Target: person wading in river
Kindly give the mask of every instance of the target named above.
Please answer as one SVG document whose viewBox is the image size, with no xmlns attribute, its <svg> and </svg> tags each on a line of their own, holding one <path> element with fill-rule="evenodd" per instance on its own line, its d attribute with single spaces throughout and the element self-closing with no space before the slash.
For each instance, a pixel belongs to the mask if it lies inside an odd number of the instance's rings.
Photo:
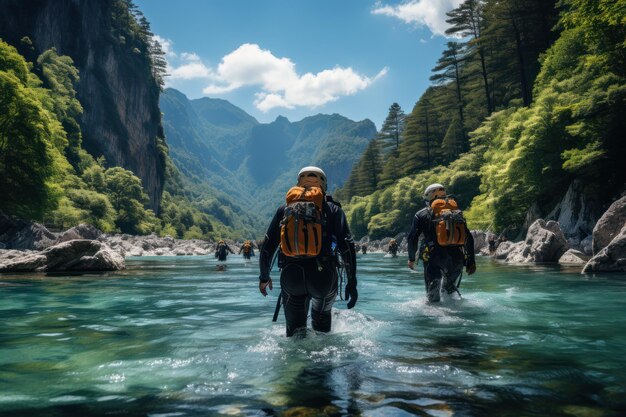
<svg viewBox="0 0 626 417">
<path fill-rule="evenodd" d="M 271 222 L 259 252 L 260 277 L 259 290 L 263 296 L 267 296 L 267 288 L 272 289 L 272 281 L 270 274 L 274 254 L 279 247 L 278 265 L 281 270 L 281 295 L 286 321 L 286 333 L 289 338 L 299 329 L 306 329 L 308 311 L 310 304 L 312 326 L 314 330 L 328 333 L 331 329 L 331 312 L 338 290 L 338 277 L 335 258 L 332 247 L 334 242 L 337 251 L 343 261 L 348 280 L 345 289 L 345 297 L 349 309 L 353 308 L 358 298 L 356 271 L 356 256 L 354 246 L 345 215 L 339 204 L 326 194 L 327 182 L 326 175 L 320 168 L 310 166 L 302 169 L 298 175 L 297 185 L 289 190 L 286 197 L 286 203 L 278 208 Z"/>
<path fill-rule="evenodd" d="M 428 302 L 440 302 L 440 289 L 443 285 L 444 290 L 450 294 L 458 291 L 464 265 L 469 276 L 476 272 L 473 237 L 468 229 L 462 214 L 453 198 L 446 195 L 445 188 L 440 184 L 431 184 L 425 189 L 423 197 L 427 206 L 416 213 L 413 219 L 411 230 L 408 236 L 408 267 L 414 269 L 416 251 L 420 235 L 424 235 L 420 249 L 420 257 L 424 263 L 424 276 Z"/>
</svg>

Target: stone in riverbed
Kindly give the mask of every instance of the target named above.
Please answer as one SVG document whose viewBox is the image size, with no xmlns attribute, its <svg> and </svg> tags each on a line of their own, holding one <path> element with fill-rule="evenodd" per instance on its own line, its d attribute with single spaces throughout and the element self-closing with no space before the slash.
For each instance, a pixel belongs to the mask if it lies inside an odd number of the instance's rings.
<svg viewBox="0 0 626 417">
<path fill-rule="evenodd" d="M 41 252 L 5 251 L 0 255 L 0 272 L 50 271 L 107 271 L 125 269 L 125 263 L 124 258 L 104 243 L 99 241 L 78 239 L 60 243 L 50 247 Z"/>
<path fill-rule="evenodd" d="M 617 236 L 605 247 L 586 264 L 582 272 L 584 273 L 603 272 L 626 272 L 626 224 Z"/>
<path fill-rule="evenodd" d="M 46 271 L 102 271 L 119 270 L 125 268 L 125 262 L 123 257 L 104 243 L 94 240 L 88 240 L 78 239 L 60 243 L 45 250 L 41 253 L 47 257 Z"/>
<path fill-rule="evenodd" d="M 546 222 L 542 219 L 538 219 L 529 227 L 525 240 L 522 245 L 518 245 L 506 256 L 506 262 L 513 263 L 528 263 L 551 262 L 557 262 L 563 254 L 567 251 L 568 247 L 566 239 L 561 231 L 558 223 L 554 221 L 550 221 Z"/>
<path fill-rule="evenodd" d="M 626 195 L 612 203 L 611 205 L 598 221 L 593 230 L 593 242 L 592 244 L 593 254 L 596 255 L 613 240 L 614 237 L 619 234 L 626 223 Z"/>
<path fill-rule="evenodd" d="M 560 258 L 558 262 L 563 265 L 585 265 L 589 259 L 584 253 L 575 249 L 570 249 L 564 253 Z"/>
</svg>

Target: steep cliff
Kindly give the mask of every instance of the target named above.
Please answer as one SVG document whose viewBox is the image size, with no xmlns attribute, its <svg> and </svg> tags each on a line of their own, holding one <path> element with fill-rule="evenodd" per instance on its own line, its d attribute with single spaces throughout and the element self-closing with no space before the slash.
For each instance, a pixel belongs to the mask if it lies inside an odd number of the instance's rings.
<svg viewBox="0 0 626 417">
<path fill-rule="evenodd" d="M 81 73 L 77 91 L 78 97 L 84 109 L 81 121 L 84 148 L 96 157 L 103 154 L 109 166 L 121 166 L 132 171 L 140 178 L 150 198 L 150 207 L 156 212 L 159 206 L 164 183 L 165 157 L 163 132 L 159 107 L 159 87 L 151 71 L 148 45 L 143 45 L 133 34 L 128 26 L 131 16 L 126 2 L 122 0 L 53 0 L 4 0 L 0 17 L 0 37 L 17 48 L 29 59 L 54 46 L 60 54 L 70 56 Z M 21 40 L 25 36 L 32 40 L 34 50 L 29 50 Z"/>
</svg>

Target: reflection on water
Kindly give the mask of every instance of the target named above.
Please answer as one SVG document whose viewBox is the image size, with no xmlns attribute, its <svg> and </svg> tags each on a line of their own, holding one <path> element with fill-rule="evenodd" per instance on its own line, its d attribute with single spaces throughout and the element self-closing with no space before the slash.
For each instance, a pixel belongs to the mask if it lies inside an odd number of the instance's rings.
<svg viewBox="0 0 626 417">
<path fill-rule="evenodd" d="M 359 257 L 360 303 L 351 311 L 338 301 L 331 335 L 308 331 L 305 337 L 288 339 L 284 336 L 284 319 L 271 323 L 278 287 L 265 299 L 258 294 L 256 266 L 232 255 L 224 271 L 215 270 L 215 261 L 207 257 L 129 259 L 126 272 L 76 275 L 0 275 L 0 415 L 21 416 L 44 415 L 145 415 L 156 416 L 259 415 L 304 416 L 312 415 L 423 416 L 617 416 L 626 414 L 626 373 L 625 276 L 582 277 L 575 271 L 544 266 L 512 267 L 481 260 L 478 274 L 464 278 L 461 300 L 448 299 L 434 306 L 425 302 L 422 275 L 406 271 L 404 258 L 384 258 L 378 253 Z"/>
</svg>

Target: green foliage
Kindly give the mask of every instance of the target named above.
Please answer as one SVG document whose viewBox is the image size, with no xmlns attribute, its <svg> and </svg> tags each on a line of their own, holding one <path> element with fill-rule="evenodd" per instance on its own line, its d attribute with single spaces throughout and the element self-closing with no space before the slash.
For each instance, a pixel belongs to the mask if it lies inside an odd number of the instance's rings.
<svg viewBox="0 0 626 417">
<path fill-rule="evenodd" d="M 54 118 L 44 106 L 41 99 L 42 95 L 37 86 L 36 78 L 28 72 L 28 65 L 15 49 L 1 40 L 0 42 L 0 189 L 2 196 L 0 200 L 0 210 L 21 216 L 40 219 L 45 211 L 56 204 L 57 198 L 50 183 L 55 173 L 55 128 L 52 124 Z"/>
</svg>

